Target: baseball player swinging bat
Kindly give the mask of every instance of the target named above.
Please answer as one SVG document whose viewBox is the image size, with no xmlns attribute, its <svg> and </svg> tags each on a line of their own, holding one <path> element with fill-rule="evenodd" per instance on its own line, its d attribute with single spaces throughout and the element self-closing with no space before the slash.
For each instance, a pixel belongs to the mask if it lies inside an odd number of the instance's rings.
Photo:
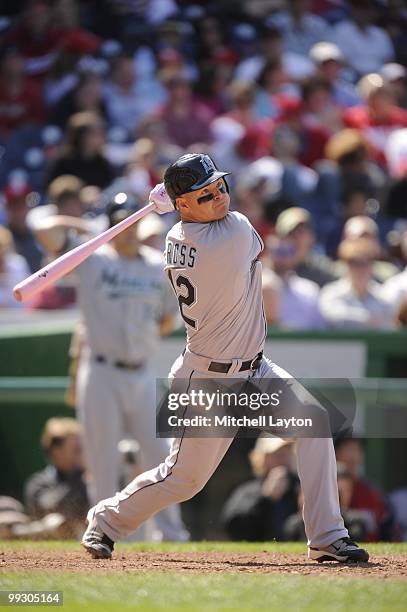
<svg viewBox="0 0 407 612">
<path fill-rule="evenodd" d="M 149 204 L 134 213 L 117 224 L 64 254 L 19 283 L 13 289 L 14 297 L 19 301 L 25 301 L 30 299 L 43 290 L 48 286 L 70 272 L 91 255 L 93 252 L 149 213 L 155 211 L 161 214 L 170 211 L 174 207 L 169 207 L 163 184 L 159 184 L 151 191 L 150 195 Z"/>
</svg>

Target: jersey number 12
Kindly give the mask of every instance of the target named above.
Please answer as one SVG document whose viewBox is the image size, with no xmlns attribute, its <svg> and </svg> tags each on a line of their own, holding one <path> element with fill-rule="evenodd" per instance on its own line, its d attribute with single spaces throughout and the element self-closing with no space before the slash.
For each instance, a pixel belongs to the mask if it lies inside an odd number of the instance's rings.
<svg viewBox="0 0 407 612">
<path fill-rule="evenodd" d="M 183 310 L 183 306 L 191 307 L 196 302 L 196 288 L 191 282 L 189 278 L 183 275 L 179 275 L 176 277 L 175 284 L 172 276 L 171 270 L 168 270 L 169 279 L 177 296 L 181 315 L 186 324 L 195 329 L 197 329 L 197 321 L 187 316 Z"/>
</svg>

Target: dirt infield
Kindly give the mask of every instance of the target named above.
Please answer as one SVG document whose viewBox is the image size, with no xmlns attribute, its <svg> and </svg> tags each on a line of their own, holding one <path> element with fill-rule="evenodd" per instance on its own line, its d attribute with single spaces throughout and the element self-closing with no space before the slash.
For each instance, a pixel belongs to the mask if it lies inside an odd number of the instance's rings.
<svg viewBox="0 0 407 612">
<path fill-rule="evenodd" d="M 113 560 L 93 560 L 85 551 L 51 550 L 46 551 L 15 549 L 5 547 L 0 553 L 0 572 L 53 571 L 86 574 L 90 572 L 94 573 L 170 571 L 201 574 L 205 573 L 234 572 L 269 574 L 323 575 L 351 576 L 355 578 L 407 579 L 407 555 L 373 555 L 370 562 L 358 564 L 317 563 L 307 560 L 306 555 L 257 552 L 252 554 L 231 552 L 138 552 L 116 551 Z"/>
</svg>

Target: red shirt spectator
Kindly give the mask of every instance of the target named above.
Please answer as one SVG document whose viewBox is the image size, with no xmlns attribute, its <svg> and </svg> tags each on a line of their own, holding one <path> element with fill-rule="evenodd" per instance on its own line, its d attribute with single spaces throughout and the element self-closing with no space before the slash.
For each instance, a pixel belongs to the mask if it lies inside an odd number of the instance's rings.
<svg viewBox="0 0 407 612">
<path fill-rule="evenodd" d="M 377 541 L 384 538 L 391 538 L 393 533 L 392 518 L 385 501 L 385 499 L 381 492 L 359 475 L 364 462 L 364 450 L 361 441 L 355 438 L 342 438 L 336 442 L 335 448 L 337 461 L 344 465 L 347 470 L 351 475 L 353 483 L 353 490 L 352 495 L 348 509 L 363 511 L 366 515 L 366 519 L 367 537 L 368 541 Z"/>
<path fill-rule="evenodd" d="M 42 77 L 50 68 L 54 60 L 56 50 L 60 42 L 61 34 L 51 26 L 52 10 L 48 3 L 43 0 L 26 0 L 21 22 L 16 25 L 5 37 L 4 43 L 7 45 L 14 45 L 20 48 L 25 59 L 25 68 L 28 75 Z"/>
<path fill-rule="evenodd" d="M 384 151 L 387 140 L 391 133 L 396 130 L 407 126 L 407 111 L 393 105 L 384 116 L 375 116 L 368 107 L 358 106 L 346 110 L 344 114 L 344 122 L 349 127 L 358 129 L 362 134 L 367 142 L 371 145 L 375 158 L 384 165 L 386 163 Z"/>
<path fill-rule="evenodd" d="M 386 166 L 386 162 L 384 151 L 388 138 L 393 131 L 407 126 L 407 111 L 395 105 L 394 100 L 388 87 L 379 74 L 369 74 L 362 78 L 358 85 L 358 90 L 362 97 L 366 102 L 366 106 L 359 106 L 347 109 L 344 113 L 343 117 L 345 124 L 349 127 L 358 129 L 364 137 L 365 141 L 369 143 L 372 149 L 372 153 L 379 162 Z"/>
<path fill-rule="evenodd" d="M 44 119 L 45 114 L 40 87 L 35 83 L 25 77 L 24 72 L 24 60 L 21 54 L 17 49 L 9 48 L 4 52 L 0 67 L 0 135 L 6 137 L 14 130 L 24 125 L 31 123 L 41 123 Z"/>
<path fill-rule="evenodd" d="M 316 161 L 324 159 L 325 155 L 325 147 L 330 135 L 329 131 L 323 126 L 313 125 L 304 118 L 304 109 L 302 101 L 291 98 L 280 97 L 281 113 L 276 124 L 286 123 L 298 134 L 301 145 L 298 159 L 302 164 L 312 167 Z"/>
<path fill-rule="evenodd" d="M 169 100 L 158 113 L 158 119 L 162 120 L 167 134 L 167 139 L 171 144 L 175 144 L 183 148 L 187 148 L 193 144 L 198 143 L 209 143 L 211 140 L 210 123 L 213 118 L 213 116 L 208 109 L 194 100 L 190 84 L 186 78 L 180 73 L 167 76 L 164 82 L 168 90 Z"/>
<path fill-rule="evenodd" d="M 349 508 L 356 510 L 360 510 L 368 512 L 371 516 L 370 527 L 367 536 L 368 541 L 377 541 L 380 539 L 379 528 L 381 524 L 386 518 L 388 513 L 382 496 L 378 490 L 377 490 L 365 480 L 359 479 L 353 480 L 353 492 Z"/>
</svg>

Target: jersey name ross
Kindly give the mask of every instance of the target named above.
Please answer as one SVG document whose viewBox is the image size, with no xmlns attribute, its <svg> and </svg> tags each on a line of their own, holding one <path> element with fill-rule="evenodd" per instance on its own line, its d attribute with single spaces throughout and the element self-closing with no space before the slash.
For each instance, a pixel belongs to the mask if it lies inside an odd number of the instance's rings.
<svg viewBox="0 0 407 612">
<path fill-rule="evenodd" d="M 177 242 L 173 242 L 169 241 L 166 248 L 165 257 L 167 266 L 176 266 L 193 268 L 195 264 L 196 258 L 196 248 L 185 244 L 181 244 Z"/>
</svg>

